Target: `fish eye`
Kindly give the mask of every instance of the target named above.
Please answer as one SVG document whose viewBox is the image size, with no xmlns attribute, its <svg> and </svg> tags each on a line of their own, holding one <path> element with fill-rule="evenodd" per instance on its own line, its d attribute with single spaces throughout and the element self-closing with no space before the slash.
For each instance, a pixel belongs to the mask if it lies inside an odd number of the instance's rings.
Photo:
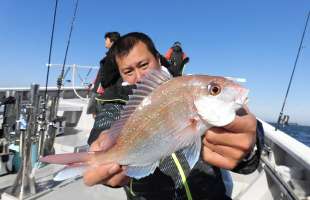
<svg viewBox="0 0 310 200">
<path fill-rule="evenodd" d="M 214 96 L 218 95 L 221 91 L 221 87 L 218 85 L 213 83 L 208 86 L 209 93 L 213 96 Z"/>
</svg>

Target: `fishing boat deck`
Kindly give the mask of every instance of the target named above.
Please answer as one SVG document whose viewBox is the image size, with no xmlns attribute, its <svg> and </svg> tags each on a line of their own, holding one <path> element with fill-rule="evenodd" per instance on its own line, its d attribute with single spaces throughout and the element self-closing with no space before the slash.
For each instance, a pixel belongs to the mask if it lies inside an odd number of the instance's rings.
<svg viewBox="0 0 310 200">
<path fill-rule="evenodd" d="M 73 199 L 77 200 L 82 199 L 88 199 L 92 200 L 107 199 L 123 200 L 126 199 L 124 189 L 115 189 L 107 187 L 102 185 L 98 185 L 91 187 L 85 186 L 81 177 L 60 182 L 53 181 L 53 177 L 56 172 L 62 169 L 62 166 L 52 165 L 48 165 L 37 170 L 35 174 L 37 194 L 24 199 L 40 199 L 44 200 L 67 199 Z M 0 196 L 7 189 L 11 187 L 16 177 L 16 174 L 9 175 L 3 176 L 0 179 Z M 1 199 L 6 199 L 7 195 L 3 195 Z"/>
<path fill-rule="evenodd" d="M 50 164 L 35 170 L 35 178 L 37 186 L 37 194 L 25 199 L 42 199 L 46 200 L 53 199 L 76 199 L 74 200 L 85 199 L 95 200 L 98 199 L 109 199 L 122 200 L 127 199 L 123 188 L 117 189 L 110 188 L 103 185 L 98 185 L 91 187 L 85 186 L 81 177 L 60 182 L 53 181 L 53 177 L 57 172 L 63 168 L 63 166 Z M 66 153 L 84 150 L 87 146 L 87 139 L 94 121 L 92 116 L 86 114 L 87 103 L 79 99 L 62 99 L 60 103 L 60 110 L 58 114 L 62 115 L 65 112 L 78 112 L 82 111 L 76 127 L 66 127 L 63 135 L 56 137 L 54 147 L 56 153 Z M 0 177 L 0 196 L 8 189 L 12 186 L 16 177 L 16 174 L 8 174 Z M 4 195 L 0 199 L 7 199 L 8 196 Z"/>
</svg>

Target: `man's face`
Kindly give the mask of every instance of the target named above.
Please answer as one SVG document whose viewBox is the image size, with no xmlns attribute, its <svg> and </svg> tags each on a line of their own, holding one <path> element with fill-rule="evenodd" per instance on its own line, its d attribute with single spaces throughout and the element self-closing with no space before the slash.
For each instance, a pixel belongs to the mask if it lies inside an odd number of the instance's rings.
<svg viewBox="0 0 310 200">
<path fill-rule="evenodd" d="M 124 81 L 128 82 L 130 84 L 134 84 L 141 80 L 147 73 L 153 69 L 158 69 L 160 68 L 160 64 L 158 59 L 153 56 L 144 43 L 140 42 L 138 42 L 131 50 L 128 55 L 127 55 L 123 57 L 117 57 L 116 60 L 120 73 L 120 74 Z"/>
<path fill-rule="evenodd" d="M 107 37 L 105 40 L 105 47 L 108 49 L 110 49 L 113 43 L 110 39 L 110 38 Z"/>
</svg>

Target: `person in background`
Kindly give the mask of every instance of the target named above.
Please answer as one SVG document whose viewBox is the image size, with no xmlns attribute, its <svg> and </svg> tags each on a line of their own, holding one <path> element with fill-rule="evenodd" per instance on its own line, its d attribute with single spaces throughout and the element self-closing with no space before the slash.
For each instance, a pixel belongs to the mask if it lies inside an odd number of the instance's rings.
<svg viewBox="0 0 310 200">
<path fill-rule="evenodd" d="M 220 168 L 231 170 L 238 173 L 247 174 L 253 172 L 257 168 L 260 158 L 263 141 L 263 131 L 262 126 L 248 109 L 244 109 L 231 124 L 221 128 L 218 127 L 209 129 L 203 137 L 201 156 L 199 160 L 189 174 L 181 187 L 176 189 L 174 179 L 180 180 L 181 174 L 178 164 L 174 161 L 175 157 L 169 156 L 162 161 L 161 165 L 165 165 L 166 169 L 170 169 L 169 173 L 165 173 L 157 168 L 153 174 L 138 180 L 127 177 L 125 173 L 126 166 L 121 166 L 116 163 L 99 165 L 86 171 L 83 177 L 85 184 L 91 186 L 97 184 L 103 184 L 112 187 L 119 187 L 124 186 L 128 199 L 142 200 L 165 199 L 214 199 L 218 200 L 225 199 L 231 199 L 225 194 L 226 189 Z M 146 34 L 134 32 L 122 36 L 113 46 L 111 50 L 111 55 L 116 63 L 120 76 L 117 82 L 105 90 L 104 96 L 108 101 L 104 104 L 105 112 L 97 116 L 101 122 L 98 126 L 102 132 L 88 141 L 91 146 L 90 151 L 96 151 L 101 150 L 101 144 L 105 141 L 108 136 L 104 130 L 109 129 L 112 122 L 120 118 L 122 107 L 128 99 L 128 96 L 135 83 L 139 82 L 146 74 L 153 70 L 162 68 L 160 60 L 160 56 L 152 41 Z M 186 170 L 186 164 L 180 152 L 176 152 L 176 159 L 178 160 L 182 170 Z"/>
<path fill-rule="evenodd" d="M 182 48 L 182 47 L 181 43 L 177 41 L 178 42 L 175 42 L 171 48 L 170 47 L 167 53 L 166 52 L 165 58 L 169 61 L 170 65 L 169 71 L 170 71 L 173 76 L 181 76 L 183 72 L 183 67 L 184 69 L 185 64 L 189 62 L 189 58 L 186 55 Z"/>
<path fill-rule="evenodd" d="M 105 88 L 109 86 L 110 85 L 106 83 L 113 83 L 113 80 L 110 80 L 110 76 L 105 76 L 105 74 L 110 74 L 115 73 L 115 68 L 114 64 L 109 57 L 109 50 L 115 41 L 116 41 L 120 38 L 120 34 L 117 32 L 107 32 L 104 37 L 105 39 L 105 47 L 108 51 L 107 51 L 105 56 L 100 60 L 100 67 L 93 85 L 91 97 L 88 104 L 87 110 L 87 114 L 93 114 L 94 118 L 100 109 L 100 98 L 103 94 Z"/>
</svg>

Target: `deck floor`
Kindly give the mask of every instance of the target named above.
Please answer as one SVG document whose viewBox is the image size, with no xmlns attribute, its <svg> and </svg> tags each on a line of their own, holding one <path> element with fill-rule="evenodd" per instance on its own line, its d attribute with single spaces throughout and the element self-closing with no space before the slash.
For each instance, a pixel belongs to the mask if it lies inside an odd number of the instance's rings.
<svg viewBox="0 0 310 200">
<path fill-rule="evenodd" d="M 116 189 L 110 188 L 102 185 L 98 185 L 91 187 L 85 186 L 81 177 L 61 182 L 57 182 L 53 181 L 53 176 L 64 166 L 54 165 L 48 165 L 36 170 L 35 174 L 37 194 L 25 199 L 59 200 L 62 199 L 66 199 L 83 200 L 81 199 L 98 200 L 106 199 L 113 200 L 125 200 L 126 196 L 124 191 L 122 188 Z M 83 112 L 77 126 L 73 128 L 66 128 L 65 134 L 60 136 L 56 137 L 54 146 L 56 153 L 72 152 L 77 148 L 87 145 L 87 140 L 94 121 L 93 117 L 90 115 L 86 115 L 87 102 L 77 99 L 65 99 L 60 102 L 60 106 L 64 106 L 66 110 L 70 109 L 74 110 L 82 108 Z M 12 186 L 16 177 L 16 173 L 8 175 L 0 176 L 0 200 L 2 192 L 3 193 Z"/>
</svg>

